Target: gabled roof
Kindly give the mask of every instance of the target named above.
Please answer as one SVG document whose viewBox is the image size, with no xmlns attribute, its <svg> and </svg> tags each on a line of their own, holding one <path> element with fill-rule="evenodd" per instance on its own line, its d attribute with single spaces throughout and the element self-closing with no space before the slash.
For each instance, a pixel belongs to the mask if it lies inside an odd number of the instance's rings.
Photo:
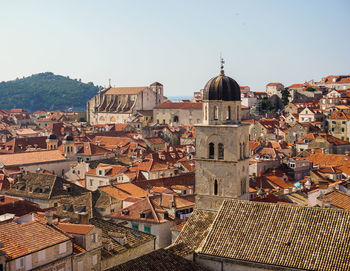
<svg viewBox="0 0 350 271">
<path fill-rule="evenodd" d="M 203 267 L 191 261 L 177 255 L 168 250 L 160 249 L 149 253 L 120 265 L 119 265 L 107 270 L 110 271 L 136 271 L 134 270 L 143 271 L 159 270 L 176 271 L 190 271 L 188 270 L 197 271 L 209 271 L 209 269 Z"/>
<path fill-rule="evenodd" d="M 329 116 L 330 119 L 350 119 L 350 115 L 349 114 L 345 114 L 345 113 L 341 111 L 338 111 L 334 113 Z"/>
<path fill-rule="evenodd" d="M 328 203 L 332 206 L 337 208 L 346 210 L 350 210 L 350 195 L 338 190 L 335 190 L 324 195 L 324 198 L 318 197 L 317 199 L 321 201 L 326 204 Z"/>
<path fill-rule="evenodd" d="M 93 225 L 85 224 L 81 224 L 63 223 L 59 223 L 57 226 L 59 229 L 67 233 L 72 234 L 85 235 L 89 233 L 94 227 Z"/>
<path fill-rule="evenodd" d="M 210 226 L 211 226 L 218 212 L 204 210 L 196 209 L 191 215 L 184 226 L 182 230 L 175 241 L 172 245 L 168 247 L 169 250 L 180 256 L 186 256 L 193 253 L 200 245 L 207 235 L 210 230 Z"/>
<path fill-rule="evenodd" d="M 27 172 L 17 181 L 16 185 L 12 186 L 5 194 L 11 195 L 29 198 L 45 199 L 45 200 L 57 198 L 61 198 L 80 195 L 89 191 L 84 188 L 55 175 L 49 174 Z"/>
<path fill-rule="evenodd" d="M 144 198 L 148 196 L 149 195 L 146 190 L 143 189 L 131 183 L 119 183 L 121 184 L 116 184 L 112 185 L 99 187 L 100 190 L 108 194 L 112 197 L 120 201 L 124 200 L 130 197 L 140 198 Z"/>
<path fill-rule="evenodd" d="M 169 218 L 164 218 L 160 215 L 163 213 L 163 215 L 166 211 L 158 205 L 148 197 L 144 199 L 136 202 L 130 206 L 121 210 L 115 212 L 106 216 L 110 217 L 125 220 L 133 220 L 149 222 L 154 223 L 164 223 L 172 219 Z M 141 217 L 140 213 L 145 213 L 145 218 Z"/>
<path fill-rule="evenodd" d="M 107 94 L 120 95 L 124 95 L 128 94 L 129 95 L 133 95 L 137 94 L 142 91 L 146 89 L 148 87 L 146 86 L 142 87 L 124 87 L 110 88 L 104 93 Z"/>
<path fill-rule="evenodd" d="M 209 231 L 197 253 L 223 258 L 292 269 L 313 270 L 350 270 L 350 249 L 349 234 L 350 212 L 344 210 L 306 207 L 267 203 L 232 200 L 225 200 L 222 205 Z"/>
<path fill-rule="evenodd" d="M 6 253 L 6 257 L 11 260 L 15 259 L 34 252 L 44 249 L 71 239 L 71 238 L 50 226 L 44 224 L 38 221 L 34 221 L 23 224 L 19 224 L 11 220 L 0 223 L 0 241 L 4 246 L 0 249 Z"/>
<path fill-rule="evenodd" d="M 82 148 L 76 153 L 79 155 L 91 156 L 94 155 L 101 155 L 113 153 L 113 152 L 107 149 L 97 145 L 90 142 L 84 142 Z"/>
<path fill-rule="evenodd" d="M 155 238 L 154 236 L 137 230 L 119 225 L 115 223 L 96 218 L 92 218 L 89 223 L 95 226 L 102 230 L 102 242 L 105 247 L 102 247 L 102 251 L 101 256 L 103 261 L 104 260 L 119 254 L 129 251 L 131 252 L 133 250 L 130 250 L 148 242 L 153 242 Z M 116 237 L 125 237 L 126 245 L 122 245 L 116 241 Z M 111 247 L 110 251 L 105 248 L 108 245 L 112 246 Z"/>
<path fill-rule="evenodd" d="M 42 151 L 30 152 L 20 153 L 8 154 L 0 155 L 0 162 L 6 166 L 16 166 L 32 164 L 36 164 L 52 162 L 66 161 L 67 160 L 62 154 L 59 150 L 52 150 L 48 151 Z"/>
</svg>

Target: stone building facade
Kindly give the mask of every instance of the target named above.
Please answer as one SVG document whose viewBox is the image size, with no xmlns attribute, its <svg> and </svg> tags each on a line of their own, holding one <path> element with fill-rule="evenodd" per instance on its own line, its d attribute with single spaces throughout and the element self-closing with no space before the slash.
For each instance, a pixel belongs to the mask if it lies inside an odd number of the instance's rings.
<svg viewBox="0 0 350 271">
<path fill-rule="evenodd" d="M 128 119 L 134 114 L 139 111 L 146 110 L 151 110 L 156 106 L 163 103 L 163 85 L 157 82 L 155 82 L 149 86 L 141 87 L 109 87 L 100 91 L 100 92 L 87 102 L 87 120 L 91 125 L 113 123 L 127 123 Z"/>
<path fill-rule="evenodd" d="M 248 199 L 248 181 L 249 159 L 249 125 L 241 122 L 241 100 L 240 88 L 236 81 L 229 77 L 226 77 L 222 68 L 220 75 L 211 79 L 206 85 L 204 89 L 203 102 L 203 120 L 202 124 L 196 126 L 196 205 L 198 209 L 214 210 L 218 210 L 224 200 L 233 198 Z"/>
<path fill-rule="evenodd" d="M 178 126 L 199 124 L 202 123 L 202 102 L 174 102 L 172 103 L 164 103 L 155 107 L 153 111 L 153 118 L 156 123 L 161 124 L 165 124 Z"/>
</svg>

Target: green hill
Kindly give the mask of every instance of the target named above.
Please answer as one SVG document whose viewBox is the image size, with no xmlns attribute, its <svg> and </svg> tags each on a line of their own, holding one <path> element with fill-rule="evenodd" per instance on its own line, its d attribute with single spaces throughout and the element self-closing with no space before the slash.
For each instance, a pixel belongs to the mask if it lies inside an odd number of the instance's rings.
<svg viewBox="0 0 350 271">
<path fill-rule="evenodd" d="M 97 93 L 100 88 L 91 82 L 87 83 L 82 83 L 80 79 L 79 80 L 54 74 L 50 72 L 46 72 L 19 79 L 0 83 L 0 108 L 8 109 L 15 108 L 22 108 L 32 112 L 41 109 L 49 111 L 56 110 L 65 110 L 69 108 L 73 108 L 73 110 L 86 110 L 86 102 Z"/>
</svg>

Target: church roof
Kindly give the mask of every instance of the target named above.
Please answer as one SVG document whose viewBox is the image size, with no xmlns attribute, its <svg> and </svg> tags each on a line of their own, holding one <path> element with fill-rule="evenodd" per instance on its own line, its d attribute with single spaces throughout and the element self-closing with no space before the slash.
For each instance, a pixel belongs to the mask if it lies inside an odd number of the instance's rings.
<svg viewBox="0 0 350 271">
<path fill-rule="evenodd" d="M 147 86 L 142 86 L 144 87 L 125 87 L 109 88 L 106 92 L 105 94 L 120 95 L 130 94 L 129 95 L 137 94 L 147 88 Z"/>
<path fill-rule="evenodd" d="M 190 254 L 194 252 L 200 245 L 207 235 L 212 224 L 216 216 L 217 212 L 204 210 L 196 209 L 190 216 L 176 240 L 168 249 L 174 253 L 180 256 L 185 256 Z"/>
<path fill-rule="evenodd" d="M 350 211 L 328 208 L 318 208 L 235 200 L 226 200 L 221 207 L 212 225 L 208 234 L 197 252 L 202 254 L 235 260 L 295 269 L 310 270 L 350 270 L 350 246 L 348 228 L 350 221 Z"/>
</svg>

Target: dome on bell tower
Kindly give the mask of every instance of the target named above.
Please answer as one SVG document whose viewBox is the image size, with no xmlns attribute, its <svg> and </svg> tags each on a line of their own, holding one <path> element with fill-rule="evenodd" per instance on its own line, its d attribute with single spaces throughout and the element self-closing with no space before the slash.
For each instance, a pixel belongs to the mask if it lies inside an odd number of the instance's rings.
<svg viewBox="0 0 350 271">
<path fill-rule="evenodd" d="M 220 75 L 213 78 L 208 81 L 204 88 L 203 93 L 203 100 L 211 100 L 232 101 L 240 101 L 241 99 L 240 87 L 237 82 L 233 79 L 225 75 L 223 68 L 223 60 L 222 62 Z"/>
</svg>

